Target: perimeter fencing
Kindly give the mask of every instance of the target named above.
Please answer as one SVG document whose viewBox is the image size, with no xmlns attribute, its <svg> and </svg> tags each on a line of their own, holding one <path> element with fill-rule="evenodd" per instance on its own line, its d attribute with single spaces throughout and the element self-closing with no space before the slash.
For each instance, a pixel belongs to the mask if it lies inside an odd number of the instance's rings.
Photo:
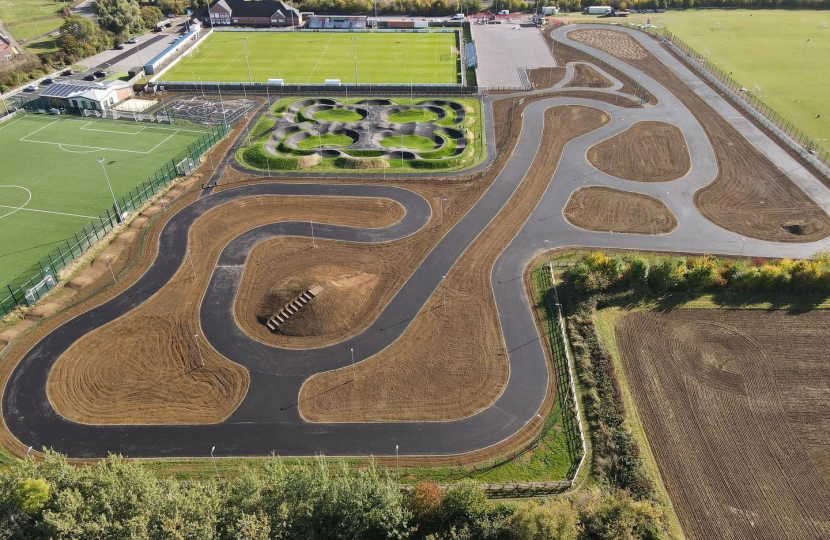
<svg viewBox="0 0 830 540">
<path fill-rule="evenodd" d="M 214 128 L 193 144 L 189 145 L 186 152 L 168 162 L 146 181 L 137 186 L 74 234 L 59 242 L 55 248 L 10 283 L 0 288 L 0 315 L 5 315 L 19 305 L 31 306 L 58 284 L 60 271 L 71 263 L 143 204 L 178 176 L 186 176 L 200 161 L 201 156 L 228 133 L 227 126 L 221 125 Z"/>
<path fill-rule="evenodd" d="M 756 95 L 741 85 L 711 61 L 664 28 L 646 29 L 653 36 L 676 54 L 733 102 L 790 148 L 812 165 L 816 172 L 826 180 L 830 180 L 830 151 L 824 149 L 815 141 L 778 113 L 773 110 Z"/>
<path fill-rule="evenodd" d="M 171 81 L 156 82 L 158 92 L 172 92 L 223 94 L 286 96 L 338 96 L 352 94 L 356 96 L 378 96 L 382 97 L 403 96 L 472 96 L 478 94 L 478 86 L 463 86 L 456 84 L 412 84 L 351 84 L 329 85 L 305 85 L 254 83 L 236 83 Z"/>
</svg>

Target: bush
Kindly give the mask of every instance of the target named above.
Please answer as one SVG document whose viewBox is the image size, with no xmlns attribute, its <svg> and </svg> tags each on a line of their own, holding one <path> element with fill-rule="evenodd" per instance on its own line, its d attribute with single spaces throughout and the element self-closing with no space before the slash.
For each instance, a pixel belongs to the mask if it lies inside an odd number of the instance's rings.
<svg viewBox="0 0 830 540">
<path fill-rule="evenodd" d="M 635 285 L 646 285 L 648 278 L 650 269 L 650 265 L 648 261 L 642 258 L 637 257 L 630 261 L 625 272 L 626 281 L 630 284 Z"/>
</svg>

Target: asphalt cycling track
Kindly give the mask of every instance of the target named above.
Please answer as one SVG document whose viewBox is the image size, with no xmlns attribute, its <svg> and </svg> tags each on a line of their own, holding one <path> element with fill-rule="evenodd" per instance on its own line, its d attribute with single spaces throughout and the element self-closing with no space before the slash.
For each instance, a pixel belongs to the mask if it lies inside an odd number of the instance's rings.
<svg viewBox="0 0 830 540">
<path fill-rule="evenodd" d="M 218 352 L 248 369 L 251 383 L 242 403 L 223 423 L 203 425 L 86 425 L 67 420 L 53 409 L 45 391 L 49 371 L 59 357 L 80 337 L 127 313 L 159 291 L 185 262 L 189 227 L 206 212 L 236 199 L 261 195 L 288 195 L 386 198 L 401 204 L 406 212 L 398 222 L 375 230 L 315 223 L 316 238 L 353 242 L 389 242 L 414 234 L 430 222 L 431 206 L 420 195 L 399 187 L 316 183 L 259 183 L 208 194 L 178 211 L 160 232 L 158 256 L 140 279 L 118 296 L 71 319 L 41 339 L 23 356 L 4 388 L 2 406 L 6 427 L 25 445 L 50 448 L 74 457 L 102 457 L 113 451 L 129 457 L 205 457 L 215 445 L 217 455 L 253 456 L 274 452 L 283 455 L 390 455 L 399 447 L 401 455 L 440 455 L 464 453 L 485 448 L 512 436 L 537 415 L 546 396 L 549 375 L 547 362 L 525 293 L 522 276 L 529 261 L 544 250 L 567 245 L 776 256 L 807 256 L 830 244 L 827 240 L 805 244 L 780 244 L 745 238 L 717 227 L 700 215 L 691 203 L 694 192 L 714 180 L 718 170 L 709 143 L 700 125 L 678 99 L 655 81 L 620 60 L 567 38 L 568 28 L 557 30 L 556 38 L 604 60 L 636 79 L 659 99 L 658 105 L 628 109 L 600 101 L 554 96 L 529 104 L 523 115 L 518 143 L 501 172 L 475 205 L 440 240 L 367 330 L 335 345 L 309 350 L 286 350 L 265 345 L 242 332 L 233 320 L 233 304 L 248 254 L 257 243 L 282 235 L 311 236 L 308 222 L 276 222 L 252 229 L 231 240 L 222 250 L 202 300 L 200 315 L 203 335 Z M 546 191 L 521 230 L 497 259 L 490 276 L 510 368 L 507 386 L 493 404 L 472 416 L 447 422 L 311 423 L 300 418 L 297 401 L 301 384 L 313 374 L 350 365 L 352 348 L 358 362 L 377 354 L 401 336 L 463 252 L 500 211 L 518 187 L 540 149 L 545 109 L 563 104 L 600 108 L 611 117 L 611 123 L 569 142 Z M 618 134 L 640 120 L 658 120 L 679 126 L 687 140 L 693 167 L 683 179 L 655 184 L 636 184 L 598 172 L 584 159 L 587 148 Z M 587 232 L 570 225 L 561 214 L 571 192 L 586 185 L 600 185 L 653 195 L 663 201 L 680 221 L 676 230 L 663 236 Z M 740 115 L 724 99 L 704 85 L 677 60 L 640 32 L 626 31 L 691 86 L 822 207 L 830 210 L 830 193 L 772 141 L 751 124 L 737 120 Z M 492 96 L 484 99 L 489 161 L 493 158 Z M 589 89 L 631 99 L 618 91 L 622 84 L 603 72 L 614 84 L 610 89 Z M 556 89 L 562 89 L 574 70 L 569 65 L 566 78 Z"/>
</svg>

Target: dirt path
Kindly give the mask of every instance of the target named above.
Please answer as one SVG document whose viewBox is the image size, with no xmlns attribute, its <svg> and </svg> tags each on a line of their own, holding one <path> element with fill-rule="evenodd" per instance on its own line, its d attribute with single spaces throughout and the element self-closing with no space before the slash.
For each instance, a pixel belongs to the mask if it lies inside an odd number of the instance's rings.
<svg viewBox="0 0 830 540">
<path fill-rule="evenodd" d="M 569 37 L 601 48 L 643 71 L 677 96 L 698 120 L 709 138 L 717 160 L 719 172 L 715 181 L 695 194 L 694 203 L 702 215 L 720 227 L 748 237 L 779 242 L 810 242 L 830 236 L 830 217 L 795 184 L 671 71 L 627 35 L 609 30 L 587 29 L 569 32 Z"/>
<path fill-rule="evenodd" d="M 574 191 L 563 212 L 567 220 L 576 227 L 602 232 L 610 231 L 624 233 L 649 234 L 665 234 L 677 228 L 677 220 L 665 205 L 657 199 L 646 195 L 598 186 L 590 186 Z"/>
<path fill-rule="evenodd" d="M 640 182 L 658 182 L 675 180 L 686 175 L 691 165 L 684 135 L 677 127 L 662 122 L 644 121 L 634 124 L 618 136 L 606 140 L 590 148 L 587 154 L 588 161 L 597 169 L 607 174 L 628 180 Z"/>
<path fill-rule="evenodd" d="M 506 382 L 508 367 L 491 290 L 490 271 L 496 258 L 520 228 L 547 187 L 565 144 L 573 138 L 604 125 L 610 119 L 603 113 L 591 107 L 561 107 L 549 108 L 545 115 L 545 128 L 540 152 L 519 188 L 498 216 L 470 246 L 446 278 L 443 284 L 400 339 L 381 353 L 356 366 L 314 375 L 303 385 L 300 397 L 301 414 L 308 420 L 322 422 L 418 420 L 446 420 L 468 416 L 489 405 L 500 393 Z"/>
<path fill-rule="evenodd" d="M 616 332 L 621 358 L 646 433 L 685 534 L 690 540 L 718 538 L 748 539 L 827 538 L 830 533 L 830 469 L 830 444 L 827 412 L 830 408 L 830 369 L 826 361 L 824 330 L 830 321 L 830 313 L 824 310 L 799 314 L 745 310 L 682 310 L 662 314 L 650 312 L 629 314 L 617 323 Z"/>
</svg>

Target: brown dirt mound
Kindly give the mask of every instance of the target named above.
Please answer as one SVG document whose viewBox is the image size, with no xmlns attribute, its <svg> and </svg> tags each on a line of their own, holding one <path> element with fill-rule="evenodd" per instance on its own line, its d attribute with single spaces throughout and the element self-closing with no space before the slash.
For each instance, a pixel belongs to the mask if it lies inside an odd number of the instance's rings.
<svg viewBox="0 0 830 540">
<path fill-rule="evenodd" d="M 319 422 L 445 420 L 467 416 L 489 405 L 500 393 L 507 379 L 508 367 L 490 284 L 490 271 L 497 256 L 518 231 L 546 188 L 565 144 L 573 138 L 597 128 L 608 122 L 608 117 L 598 110 L 584 107 L 555 107 L 545 112 L 545 126 L 541 146 L 528 175 L 502 211 L 468 249 L 451 271 L 440 288 L 415 317 L 402 337 L 381 353 L 358 364 L 354 383 L 351 367 L 315 375 L 304 384 L 300 393 L 300 411 L 306 419 Z M 412 314 L 401 314 L 401 322 L 408 321 Z"/>
<path fill-rule="evenodd" d="M 613 83 L 590 66 L 583 64 L 576 64 L 573 78 L 564 86 L 566 87 L 599 88 L 608 88 L 613 86 Z"/>
<path fill-rule="evenodd" d="M 830 321 L 830 312 L 824 310 L 796 314 L 781 311 L 733 310 L 681 310 L 666 313 L 644 312 L 629 314 L 617 322 L 615 330 L 623 368 L 653 453 L 684 532 L 690 540 L 721 538 L 749 539 L 826 538 L 830 535 L 830 367 L 826 359 L 826 328 Z"/>
<path fill-rule="evenodd" d="M 555 67 L 549 68 L 535 68 L 527 69 L 527 75 L 533 89 L 546 89 L 552 87 L 563 79 L 565 75 L 565 68 Z"/>
<path fill-rule="evenodd" d="M 648 52 L 635 40 L 624 33 L 610 30 L 592 29 L 583 29 L 569 32 L 567 36 L 575 41 L 578 41 L 619 58 L 633 60 L 641 60 L 647 58 Z"/>
<path fill-rule="evenodd" d="M 274 239 L 255 248 L 248 260 L 235 307 L 235 318 L 243 330 L 262 342 L 285 348 L 306 348 L 319 347 L 339 341 L 365 327 L 376 315 L 377 308 L 388 302 L 389 291 L 397 284 L 397 263 L 404 258 L 409 245 L 366 245 L 318 241 L 318 248 L 310 249 L 309 243 L 285 239 Z M 266 320 L 289 302 L 315 285 L 322 285 L 323 291 L 272 333 L 264 325 Z"/>
<path fill-rule="evenodd" d="M 646 57 L 641 59 L 622 58 L 627 62 L 650 76 L 677 96 L 698 120 L 709 138 L 719 167 L 719 172 L 716 181 L 695 193 L 694 202 L 702 215 L 719 226 L 742 235 L 763 240 L 783 242 L 811 242 L 827 237 L 830 233 L 830 217 L 791 180 L 707 104 L 685 83 L 645 50 Z M 601 30 L 601 32 L 614 33 L 633 41 L 630 37 L 611 30 Z"/>
<path fill-rule="evenodd" d="M 395 202 L 348 199 L 262 196 L 233 202 L 211 211 L 197 221 L 191 230 L 192 257 L 196 273 L 195 280 L 189 265 L 184 265 L 166 286 L 135 310 L 78 340 L 56 363 L 49 376 L 47 390 L 51 402 L 59 413 L 74 421 L 95 424 L 143 424 L 208 423 L 221 421 L 235 409 L 247 390 L 248 377 L 247 370 L 217 354 L 202 337 L 200 344 L 205 363 L 202 368 L 194 336 L 199 333 L 198 310 L 201 297 L 219 253 L 226 243 L 238 234 L 258 225 L 280 220 L 313 220 L 365 226 L 379 226 L 395 220 L 402 211 Z M 389 206 L 388 211 L 376 212 L 379 207 Z"/>
<path fill-rule="evenodd" d="M 635 123 L 620 135 L 604 141 L 590 148 L 587 154 L 587 160 L 597 169 L 610 175 L 628 180 L 642 182 L 657 182 L 674 180 L 683 177 L 689 170 L 691 165 L 685 139 L 681 131 L 675 126 L 661 122 L 644 121 Z"/>
<path fill-rule="evenodd" d="M 589 230 L 604 232 L 611 231 L 615 232 L 645 234 L 665 234 L 677 228 L 677 220 L 665 205 L 657 199 L 646 195 L 597 186 L 588 186 L 574 191 L 565 207 L 564 214 L 567 220 L 575 226 Z"/>
</svg>

